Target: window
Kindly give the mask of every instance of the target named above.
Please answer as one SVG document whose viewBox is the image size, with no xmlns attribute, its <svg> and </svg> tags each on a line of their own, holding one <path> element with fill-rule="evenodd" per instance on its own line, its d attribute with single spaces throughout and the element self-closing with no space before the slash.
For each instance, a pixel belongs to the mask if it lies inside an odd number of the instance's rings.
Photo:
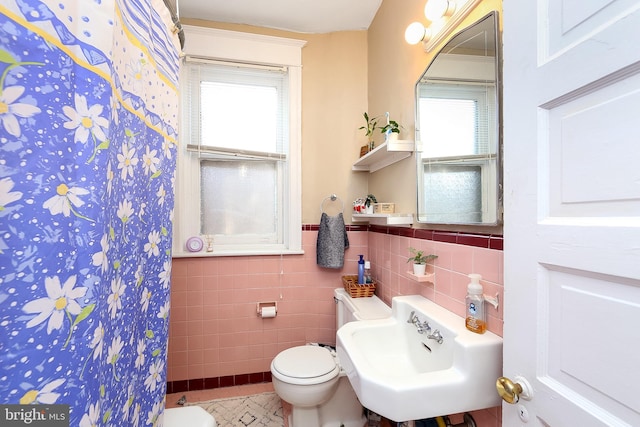
<svg viewBox="0 0 640 427">
<path fill-rule="evenodd" d="M 488 125 L 495 117 L 495 112 L 492 104 L 487 102 L 487 94 L 489 85 L 483 84 L 474 85 L 468 82 L 463 84 L 449 83 L 430 83 L 421 88 L 418 99 L 420 112 L 420 118 L 419 129 L 428 129 L 428 138 L 430 143 L 424 146 L 422 156 L 431 158 L 476 155 L 484 155 L 490 152 L 495 152 L 493 147 L 489 147 L 489 136 L 486 131 Z"/>
<path fill-rule="evenodd" d="M 299 53 L 301 44 L 285 39 L 216 30 L 197 29 L 185 26 L 189 46 L 194 44 L 191 33 L 195 33 L 195 50 L 202 41 L 206 56 L 187 54 L 181 73 L 181 87 L 183 96 L 181 150 L 182 157 L 178 163 L 176 210 L 174 225 L 174 254 L 184 254 L 184 243 L 190 236 L 199 235 L 213 242 L 212 255 L 301 253 L 300 160 L 300 78 Z M 298 58 L 277 58 L 283 44 L 294 45 Z M 275 58 L 265 63 L 265 43 L 274 45 Z M 210 46 L 218 46 L 221 52 L 217 53 Z M 233 57 L 226 56 L 230 51 Z"/>
<path fill-rule="evenodd" d="M 418 93 L 418 106 L 420 113 L 419 129 L 424 129 L 423 135 L 425 139 L 421 155 L 420 182 L 418 196 L 420 206 L 428 206 L 428 211 L 419 215 L 420 221 L 444 223 L 478 223 L 495 221 L 495 216 L 490 208 L 495 204 L 496 190 L 490 183 L 495 182 L 497 166 L 496 148 L 491 141 L 497 141 L 496 135 L 489 134 L 495 130 L 487 124 L 495 121 L 495 102 L 491 102 L 495 92 L 495 85 L 482 82 L 452 82 L 438 81 L 422 85 Z"/>
</svg>

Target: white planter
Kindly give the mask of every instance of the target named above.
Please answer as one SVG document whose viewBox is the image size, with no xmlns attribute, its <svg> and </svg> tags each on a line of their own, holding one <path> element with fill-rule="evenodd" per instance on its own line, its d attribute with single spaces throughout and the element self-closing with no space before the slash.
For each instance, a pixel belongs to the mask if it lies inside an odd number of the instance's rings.
<svg viewBox="0 0 640 427">
<path fill-rule="evenodd" d="M 414 275 L 418 276 L 422 276 L 425 275 L 426 268 L 426 264 L 418 264 L 414 263 L 413 266 L 413 271 Z"/>
<path fill-rule="evenodd" d="M 368 214 L 373 214 L 374 212 L 374 208 L 373 204 L 368 205 L 370 206 L 365 207 L 365 213 Z"/>
</svg>

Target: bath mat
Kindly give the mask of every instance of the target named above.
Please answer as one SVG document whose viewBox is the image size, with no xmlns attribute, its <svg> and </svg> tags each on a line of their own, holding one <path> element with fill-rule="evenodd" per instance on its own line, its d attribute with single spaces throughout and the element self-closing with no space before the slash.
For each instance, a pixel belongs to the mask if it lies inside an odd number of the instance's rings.
<svg viewBox="0 0 640 427">
<path fill-rule="evenodd" d="M 284 425 L 282 402 L 278 395 L 272 391 L 264 393 L 247 396 L 236 397 L 189 403 L 187 405 L 192 406 L 196 405 L 201 407 L 214 416 L 218 427 L 283 427 Z"/>
</svg>

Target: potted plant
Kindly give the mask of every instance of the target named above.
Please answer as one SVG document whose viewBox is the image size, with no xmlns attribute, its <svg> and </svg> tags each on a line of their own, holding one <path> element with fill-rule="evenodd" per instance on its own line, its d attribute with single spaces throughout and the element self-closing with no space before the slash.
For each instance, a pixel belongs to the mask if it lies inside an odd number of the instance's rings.
<svg viewBox="0 0 640 427">
<path fill-rule="evenodd" d="M 400 128 L 403 127 L 397 123 L 399 122 L 393 120 L 389 120 L 387 124 L 384 126 L 379 129 L 381 129 L 381 133 L 385 134 L 385 140 L 396 139 L 398 138 L 400 132 Z"/>
<path fill-rule="evenodd" d="M 365 130 L 365 134 L 368 139 L 368 151 L 371 151 L 374 147 L 373 135 L 375 130 L 378 129 L 377 122 L 377 117 L 370 118 L 367 112 L 364 112 L 363 115 L 366 123 L 365 126 L 362 126 L 358 129 Z"/>
<path fill-rule="evenodd" d="M 433 254 L 425 255 L 424 251 L 420 250 L 410 247 L 409 250 L 412 255 L 406 262 L 413 262 L 413 271 L 415 275 L 420 276 L 425 274 L 426 264 L 429 260 L 435 259 L 439 256 Z"/>
<path fill-rule="evenodd" d="M 373 204 L 378 202 L 377 201 L 376 197 L 372 194 L 368 194 L 365 200 L 365 206 L 366 210 L 365 213 L 370 214 L 374 213 L 373 212 Z"/>
</svg>

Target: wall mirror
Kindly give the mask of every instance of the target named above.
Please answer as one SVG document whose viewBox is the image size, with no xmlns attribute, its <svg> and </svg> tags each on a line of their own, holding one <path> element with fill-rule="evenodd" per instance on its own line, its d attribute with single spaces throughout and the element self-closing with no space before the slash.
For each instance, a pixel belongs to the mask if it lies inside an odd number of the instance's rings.
<svg viewBox="0 0 640 427">
<path fill-rule="evenodd" d="M 423 223 L 448 224 L 496 225 L 501 222 L 501 132 L 499 123 L 500 77 L 500 44 L 497 12 L 494 11 L 452 38 L 436 55 L 416 84 L 416 141 L 420 141 L 417 154 L 418 198 L 417 221 Z"/>
</svg>

